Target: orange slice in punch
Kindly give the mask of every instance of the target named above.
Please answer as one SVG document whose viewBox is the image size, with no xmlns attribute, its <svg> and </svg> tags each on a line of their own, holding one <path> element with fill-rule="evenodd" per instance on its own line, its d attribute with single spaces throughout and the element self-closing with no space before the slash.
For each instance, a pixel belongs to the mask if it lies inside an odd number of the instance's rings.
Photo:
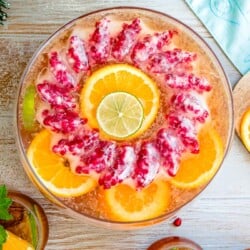
<svg viewBox="0 0 250 250">
<path fill-rule="evenodd" d="M 27 156 L 32 166 L 38 177 L 45 186 L 53 193 L 58 196 L 63 197 L 69 197 L 78 196 L 86 193 L 94 189 L 97 184 L 95 180 L 88 176 L 77 175 L 73 173 L 67 165 L 67 163 L 64 158 L 54 153 L 51 149 L 51 133 L 47 130 L 43 130 L 34 138 L 30 145 L 28 149 Z"/>
<path fill-rule="evenodd" d="M 180 188 L 195 188 L 207 183 L 217 171 L 222 161 L 223 157 L 223 146 L 221 138 L 215 130 L 209 126 L 205 126 L 199 133 L 198 138 L 200 146 L 200 150 L 199 154 L 191 154 L 185 157 L 181 161 L 180 166 L 176 176 L 171 179 L 171 182 L 176 186 Z"/>
<path fill-rule="evenodd" d="M 86 81 L 81 92 L 80 101 L 81 115 L 88 119 L 89 125 L 93 128 L 99 128 L 96 116 L 96 112 L 99 105 L 103 98 L 109 94 L 115 92 L 125 92 L 137 98 L 142 105 L 143 109 L 144 117 L 141 125 L 137 132 L 132 134 L 125 139 L 131 139 L 141 134 L 151 125 L 155 118 L 159 107 L 159 91 L 156 84 L 153 80 L 140 70 L 127 64 L 113 64 L 101 68 L 94 72 Z"/>
<path fill-rule="evenodd" d="M 140 190 L 136 190 L 132 187 L 126 184 L 120 184 L 109 189 L 104 191 L 104 196 L 111 218 L 118 221 L 139 221 L 157 217 L 164 213 L 167 209 L 169 205 L 170 201 L 170 190 L 169 185 L 166 181 L 159 179 L 153 181 L 150 185 Z"/>
</svg>

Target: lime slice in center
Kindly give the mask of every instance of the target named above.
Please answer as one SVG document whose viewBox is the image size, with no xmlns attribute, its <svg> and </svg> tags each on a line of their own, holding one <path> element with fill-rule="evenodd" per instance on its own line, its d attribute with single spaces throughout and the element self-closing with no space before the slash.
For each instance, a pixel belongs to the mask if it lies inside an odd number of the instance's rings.
<svg viewBox="0 0 250 250">
<path fill-rule="evenodd" d="M 141 103 L 138 98 L 126 92 L 114 92 L 105 96 L 101 101 L 97 108 L 96 118 L 98 122 L 99 128 L 107 135 L 112 138 L 120 140 L 127 138 L 132 135 L 140 129 L 144 116 L 143 107 Z"/>
</svg>

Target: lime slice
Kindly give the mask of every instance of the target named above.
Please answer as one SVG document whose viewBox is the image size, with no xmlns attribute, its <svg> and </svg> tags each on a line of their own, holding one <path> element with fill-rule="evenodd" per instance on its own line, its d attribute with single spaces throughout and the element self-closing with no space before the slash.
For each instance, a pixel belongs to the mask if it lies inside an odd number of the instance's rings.
<svg viewBox="0 0 250 250">
<path fill-rule="evenodd" d="M 106 134 L 111 137 L 120 140 L 128 137 L 132 135 L 139 130 L 142 124 L 144 116 L 143 106 L 142 105 L 138 98 L 126 92 L 114 92 L 105 96 L 100 103 L 97 108 L 96 118 L 100 129 Z"/>
<path fill-rule="evenodd" d="M 31 85 L 26 89 L 23 101 L 23 110 L 22 115 L 23 121 L 23 125 L 26 130 L 31 130 L 34 128 L 35 118 L 35 102 L 36 90 L 34 85 Z"/>
<path fill-rule="evenodd" d="M 38 236 L 37 227 L 36 220 L 33 214 L 31 212 L 28 214 L 29 218 L 29 219 L 31 231 L 32 244 L 36 249 L 38 242 Z M 34 209 L 36 212 L 36 205 L 34 205 Z"/>
</svg>

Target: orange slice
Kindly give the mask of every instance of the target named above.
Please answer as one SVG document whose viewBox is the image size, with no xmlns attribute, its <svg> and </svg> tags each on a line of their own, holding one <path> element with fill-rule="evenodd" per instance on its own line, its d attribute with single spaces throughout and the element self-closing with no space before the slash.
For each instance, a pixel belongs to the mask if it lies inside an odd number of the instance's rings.
<svg viewBox="0 0 250 250">
<path fill-rule="evenodd" d="M 158 179 L 153 182 L 148 186 L 140 190 L 136 190 L 132 187 L 126 184 L 120 184 L 109 189 L 104 191 L 104 197 L 107 204 L 108 210 L 112 219 L 120 221 L 139 221 L 157 217 L 164 213 L 167 209 L 169 205 L 171 196 L 170 193 L 170 189 L 168 184 L 165 180 Z"/>
<path fill-rule="evenodd" d="M 5 243 L 3 244 L 2 249 L 3 250 L 12 250 L 16 249 L 21 250 L 34 250 L 34 247 L 28 242 L 17 236 L 9 231 L 6 230 L 7 235 L 7 239 Z"/>
<path fill-rule="evenodd" d="M 43 130 L 34 138 L 30 145 L 28 149 L 27 156 L 29 160 L 31 165 L 36 173 L 41 182 L 53 193 L 58 196 L 63 197 L 69 197 L 78 196 L 86 193 L 94 189 L 97 184 L 95 180 L 88 176 L 83 176 L 74 174 L 66 164 L 66 162 L 64 158 L 56 154 L 50 149 L 51 145 L 51 133 L 47 130 Z"/>
<path fill-rule="evenodd" d="M 140 70 L 134 67 L 127 64 L 114 64 L 103 67 L 92 74 L 86 81 L 80 95 L 80 101 L 81 115 L 87 118 L 90 126 L 93 128 L 98 128 L 98 123 L 96 117 L 96 111 L 101 101 L 106 96 L 111 93 L 116 92 L 125 92 L 134 96 L 139 99 L 143 107 L 144 117 L 142 124 L 139 130 L 128 138 L 132 138 L 137 136 L 142 133 L 151 125 L 154 120 L 158 110 L 159 106 L 159 91 L 156 84 L 153 80 Z"/>
<path fill-rule="evenodd" d="M 247 111 L 244 114 L 241 121 L 240 128 L 240 137 L 246 148 L 250 153 L 250 106 Z"/>
<path fill-rule="evenodd" d="M 211 179 L 218 169 L 222 161 L 223 157 L 223 152 L 224 154 L 222 140 L 218 134 L 211 126 L 206 126 L 201 129 L 198 138 L 200 146 L 200 154 L 191 154 L 181 160 L 180 166 L 176 176 L 171 179 L 171 182 L 176 186 L 180 188 L 195 188 L 204 184 Z"/>
</svg>

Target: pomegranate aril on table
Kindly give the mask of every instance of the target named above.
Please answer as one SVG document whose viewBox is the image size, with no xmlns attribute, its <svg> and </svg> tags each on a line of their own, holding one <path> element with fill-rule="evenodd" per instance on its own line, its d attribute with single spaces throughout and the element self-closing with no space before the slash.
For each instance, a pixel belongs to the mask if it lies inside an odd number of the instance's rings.
<svg viewBox="0 0 250 250">
<path fill-rule="evenodd" d="M 163 128 L 158 131 L 156 139 L 156 144 L 160 154 L 161 158 L 161 163 L 165 170 L 170 176 L 174 176 L 176 174 L 179 164 L 180 158 L 182 153 L 185 152 L 185 148 L 181 141 L 173 130 L 165 128 Z"/>
</svg>

